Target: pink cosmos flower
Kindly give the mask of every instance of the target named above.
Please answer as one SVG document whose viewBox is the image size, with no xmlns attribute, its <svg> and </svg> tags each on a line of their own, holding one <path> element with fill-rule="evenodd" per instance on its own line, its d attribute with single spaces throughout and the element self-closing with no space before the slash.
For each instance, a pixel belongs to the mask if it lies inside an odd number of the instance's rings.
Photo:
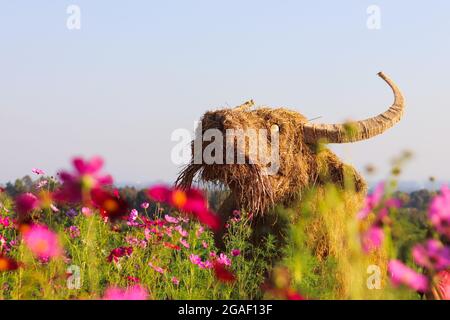
<svg viewBox="0 0 450 320">
<path fill-rule="evenodd" d="M 358 213 L 357 217 L 360 221 L 361 220 L 365 219 L 369 214 L 371 212 L 378 206 L 381 201 L 383 197 L 385 188 L 384 183 L 379 183 L 376 187 L 373 192 L 373 193 L 366 197 L 365 202 L 365 204 L 362 210 Z"/>
<path fill-rule="evenodd" d="M 48 260 L 48 259 L 60 256 L 62 253 L 62 248 L 59 242 L 57 234 L 50 230 L 46 226 L 38 225 L 32 225 L 29 229 L 24 231 L 23 238 L 26 245 L 32 252 L 36 256 L 41 259 Z"/>
<path fill-rule="evenodd" d="M 214 265 L 211 261 L 207 260 L 206 261 L 201 263 L 200 266 L 206 269 L 210 269 L 214 267 Z"/>
<path fill-rule="evenodd" d="M 180 239 L 180 242 L 184 247 L 189 249 L 190 247 L 189 243 L 184 239 Z"/>
<path fill-rule="evenodd" d="M 162 268 L 155 265 L 151 262 L 148 263 L 148 264 L 152 269 L 161 274 L 164 274 L 165 272 L 166 271 Z"/>
<path fill-rule="evenodd" d="M 81 233 L 79 228 L 76 226 L 70 226 L 68 229 L 69 236 L 73 239 L 77 238 L 79 237 Z"/>
<path fill-rule="evenodd" d="M 202 247 L 206 249 L 209 247 L 208 243 L 207 242 L 203 240 L 202 243 Z"/>
<path fill-rule="evenodd" d="M 60 211 L 54 204 L 51 204 L 50 207 L 53 212 L 56 213 Z"/>
<path fill-rule="evenodd" d="M 201 236 L 204 232 L 204 228 L 201 226 L 200 225 L 196 232 L 196 237 L 198 238 L 202 237 Z"/>
<path fill-rule="evenodd" d="M 2 226 L 6 228 L 8 228 L 12 223 L 9 217 L 1 217 L 0 215 L 0 226 Z"/>
<path fill-rule="evenodd" d="M 441 190 L 441 194 L 435 197 L 432 201 L 429 210 L 429 218 L 432 224 L 436 229 L 439 233 L 445 236 L 450 240 L 450 190 L 447 186 L 443 186 Z"/>
<path fill-rule="evenodd" d="M 182 227 L 178 225 L 178 227 L 177 225 L 174 229 L 183 237 L 188 237 L 188 232 L 182 228 Z"/>
<path fill-rule="evenodd" d="M 32 171 L 32 173 L 35 173 L 37 175 L 43 175 L 46 173 L 42 170 L 37 168 L 33 168 Z"/>
<path fill-rule="evenodd" d="M 412 253 L 414 259 L 417 264 L 430 270 L 440 271 L 445 270 L 450 267 L 450 248 L 444 246 L 440 241 L 434 240 L 428 240 L 425 245 L 417 245 L 413 248 Z"/>
<path fill-rule="evenodd" d="M 47 180 L 42 180 L 38 182 L 37 187 L 39 189 L 43 188 L 43 187 L 47 186 L 48 182 Z"/>
<path fill-rule="evenodd" d="M 149 208 L 149 203 L 147 202 L 145 202 L 141 204 L 141 208 L 145 210 Z"/>
<path fill-rule="evenodd" d="M 36 196 L 31 193 L 25 193 L 18 196 L 15 201 L 16 207 L 17 212 L 21 215 L 23 216 L 39 208 L 40 206 L 40 201 Z"/>
<path fill-rule="evenodd" d="M 134 226 L 138 225 L 135 221 L 137 220 L 138 216 L 138 211 L 136 209 L 132 209 L 128 218 L 128 220 L 127 224 L 130 226 Z"/>
<path fill-rule="evenodd" d="M 171 281 L 174 285 L 178 286 L 180 282 L 179 281 L 176 277 L 172 277 L 171 280 Z"/>
<path fill-rule="evenodd" d="M 235 257 L 240 255 L 241 253 L 242 252 L 238 249 L 233 249 L 231 252 L 232 256 L 233 256 Z"/>
<path fill-rule="evenodd" d="M 82 214 L 87 217 L 89 217 L 93 215 L 93 213 L 91 209 L 87 207 L 83 207 L 81 210 Z"/>
<path fill-rule="evenodd" d="M 169 227 L 164 227 L 164 231 L 167 236 L 171 238 L 173 237 L 173 227 L 171 226 Z"/>
<path fill-rule="evenodd" d="M 369 253 L 374 251 L 379 248 L 382 244 L 384 239 L 384 232 L 382 227 L 377 226 L 373 226 L 369 228 L 369 230 L 364 233 L 361 240 L 362 247 L 365 253 Z"/>
<path fill-rule="evenodd" d="M 140 285 L 134 285 L 134 286 L 124 289 L 123 289 L 116 287 L 110 287 L 106 290 L 104 295 L 103 300 L 147 300 L 148 298 L 148 293 L 146 289 Z"/>
<path fill-rule="evenodd" d="M 201 258 L 198 255 L 192 254 L 189 257 L 189 258 L 191 262 L 192 263 L 196 265 L 198 265 L 202 262 Z"/>
<path fill-rule="evenodd" d="M 217 259 L 217 262 L 224 265 L 229 266 L 231 266 L 231 260 L 223 253 L 221 253 Z"/>
<path fill-rule="evenodd" d="M 421 274 L 416 272 L 399 261 L 397 260 L 391 260 L 389 263 L 388 268 L 391 278 L 391 280 L 394 286 L 405 285 L 416 291 L 424 293 L 428 291 L 429 283 L 428 278 Z"/>
<path fill-rule="evenodd" d="M 0 254 L 9 252 L 11 248 L 6 237 L 4 237 L 1 233 L 0 236 Z"/>
<path fill-rule="evenodd" d="M 164 218 L 167 222 L 175 224 L 179 222 L 179 220 L 177 218 L 173 217 L 170 216 L 166 214 L 164 217 Z"/>
</svg>

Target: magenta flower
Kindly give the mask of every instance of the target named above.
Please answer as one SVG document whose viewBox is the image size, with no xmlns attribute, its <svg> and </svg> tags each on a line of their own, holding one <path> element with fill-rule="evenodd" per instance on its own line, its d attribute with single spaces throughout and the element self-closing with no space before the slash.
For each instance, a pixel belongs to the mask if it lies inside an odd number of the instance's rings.
<svg viewBox="0 0 450 320">
<path fill-rule="evenodd" d="M 412 253 L 414 260 L 417 264 L 430 270 L 439 271 L 445 270 L 450 267 L 450 248 L 444 246 L 440 241 L 434 240 L 429 240 L 423 245 L 417 245 L 413 248 Z"/>
<path fill-rule="evenodd" d="M 8 245 L 8 241 L 1 233 L 0 236 L 0 257 L 2 253 L 6 253 L 10 251 L 11 248 L 9 244 Z"/>
<path fill-rule="evenodd" d="M 439 233 L 445 236 L 450 240 L 450 190 L 447 186 L 443 186 L 441 190 L 441 194 L 433 199 L 430 206 L 429 211 L 429 218 L 432 224 L 436 229 Z"/>
<path fill-rule="evenodd" d="M 125 257 L 130 257 L 133 252 L 133 248 L 131 247 L 120 247 L 113 249 L 110 253 L 107 259 L 108 262 L 112 262 L 116 263 L 119 262 L 120 258 Z"/>
<path fill-rule="evenodd" d="M 209 247 L 208 243 L 207 242 L 203 240 L 202 243 L 202 247 L 206 249 Z"/>
<path fill-rule="evenodd" d="M 207 260 L 205 262 L 201 261 L 198 265 L 200 269 L 209 269 L 213 268 L 213 263 L 211 261 Z"/>
<path fill-rule="evenodd" d="M 219 217 L 208 209 L 207 202 L 201 191 L 194 189 L 185 190 L 177 189 L 173 189 L 163 186 L 156 186 L 148 189 L 148 194 L 154 201 L 166 203 L 186 213 L 193 215 L 202 223 L 217 231 L 221 227 L 221 222 Z"/>
<path fill-rule="evenodd" d="M 178 286 L 180 282 L 179 281 L 176 277 L 172 277 L 171 280 L 171 281 L 174 285 Z"/>
<path fill-rule="evenodd" d="M 224 265 L 229 266 L 231 266 L 231 261 L 225 254 L 221 253 L 217 259 L 217 262 Z"/>
<path fill-rule="evenodd" d="M 238 249 L 234 249 L 231 251 L 231 255 L 234 257 L 239 256 L 241 253 L 242 252 Z"/>
<path fill-rule="evenodd" d="M 123 289 L 116 287 L 109 287 L 105 292 L 103 299 L 106 300 L 147 300 L 148 296 L 148 293 L 146 289 L 140 285 L 134 285 L 134 286 L 124 289 Z"/>
<path fill-rule="evenodd" d="M 16 207 L 17 212 L 21 215 L 25 215 L 39 208 L 40 206 L 40 201 L 36 196 L 31 193 L 25 193 L 18 196 L 15 201 Z"/>
<path fill-rule="evenodd" d="M 99 157 L 95 157 L 88 161 L 76 157 L 73 161 L 73 165 L 75 169 L 75 172 L 71 173 L 63 171 L 58 174 L 63 186 L 53 194 L 56 199 L 63 202 L 76 203 L 82 201 L 86 201 L 90 191 L 113 183 L 112 177 L 109 175 L 100 175 L 99 172 L 103 166 L 103 160 Z"/>
<path fill-rule="evenodd" d="M 145 202 L 141 204 L 141 208 L 145 210 L 149 208 L 149 203 L 147 202 Z"/>
<path fill-rule="evenodd" d="M 32 171 L 32 173 L 35 173 L 37 175 L 43 175 L 46 173 L 42 170 L 37 168 L 33 168 Z"/>
<path fill-rule="evenodd" d="M 391 280 L 394 286 L 405 285 L 416 291 L 424 293 L 428 291 L 429 283 L 428 278 L 421 274 L 416 272 L 399 261 L 397 260 L 391 260 L 389 263 L 388 268 L 391 278 Z"/>
<path fill-rule="evenodd" d="M 6 228 L 8 228 L 12 223 L 9 217 L 1 217 L 0 215 L 0 226 L 2 226 Z"/>
<path fill-rule="evenodd" d="M 138 217 L 138 211 L 136 209 L 132 209 L 128 218 L 127 225 L 132 226 L 137 226 L 138 224 L 136 221 Z"/>
<path fill-rule="evenodd" d="M 32 252 L 36 256 L 41 259 L 46 260 L 56 257 L 60 256 L 62 252 L 62 248 L 59 242 L 57 234 L 50 230 L 46 226 L 38 225 L 32 225 L 29 229 L 24 231 L 23 238 L 26 245 Z"/>
<path fill-rule="evenodd" d="M 198 265 L 202 262 L 201 258 L 198 255 L 192 254 L 189 257 L 189 258 L 191 262 L 192 263 L 196 265 Z"/>
<path fill-rule="evenodd" d="M 170 199 L 172 193 L 171 189 L 165 186 L 159 185 L 151 187 L 148 191 L 148 194 L 150 198 L 157 202 L 168 202 Z"/>
<path fill-rule="evenodd" d="M 374 251 L 379 248 L 382 244 L 384 239 L 384 232 L 382 227 L 376 226 L 372 226 L 371 228 L 362 235 L 361 242 L 362 247 L 365 253 L 370 253 Z"/>
</svg>

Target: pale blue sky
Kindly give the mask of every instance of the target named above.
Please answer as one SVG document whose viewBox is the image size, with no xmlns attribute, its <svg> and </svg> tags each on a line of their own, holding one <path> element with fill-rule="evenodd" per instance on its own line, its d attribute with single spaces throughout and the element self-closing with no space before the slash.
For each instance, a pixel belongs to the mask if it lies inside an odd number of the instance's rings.
<svg viewBox="0 0 450 320">
<path fill-rule="evenodd" d="M 323 116 L 319 121 L 330 122 L 369 117 L 385 110 L 392 101 L 391 91 L 375 74 L 381 69 L 390 75 L 404 91 L 408 104 L 405 118 L 398 126 L 379 137 L 358 144 L 333 146 L 336 152 L 359 169 L 369 162 L 380 168 L 380 178 L 386 173 L 390 159 L 404 149 L 411 149 L 417 155 L 404 172 L 404 179 L 424 179 L 431 175 L 450 180 L 450 153 L 448 149 L 450 97 L 450 1 L 423 1 L 402 0 L 294 1 L 231 0 L 225 1 L 180 1 L 42 0 L 38 1 L 0 0 L 0 182 L 28 174 L 34 166 L 52 173 L 67 166 L 72 155 L 102 155 L 107 161 L 107 169 L 117 180 L 133 183 L 160 180 L 173 181 L 179 168 L 170 162 L 170 133 L 177 128 L 192 128 L 194 122 L 208 109 L 237 105 L 251 98 L 258 104 L 290 107 L 310 117 Z M 81 7 L 81 31 L 69 31 L 66 27 L 66 9 L 71 3 Z M 368 30 L 366 8 L 373 3 L 381 7 L 381 30 Z"/>
</svg>

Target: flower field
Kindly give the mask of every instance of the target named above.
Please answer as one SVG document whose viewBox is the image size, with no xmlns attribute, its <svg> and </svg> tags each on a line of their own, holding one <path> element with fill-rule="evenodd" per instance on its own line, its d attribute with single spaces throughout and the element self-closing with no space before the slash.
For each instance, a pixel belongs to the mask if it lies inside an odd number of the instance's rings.
<svg viewBox="0 0 450 320">
<path fill-rule="evenodd" d="M 145 199 L 131 206 L 123 190 L 114 188 L 112 177 L 102 173 L 102 158 L 87 160 L 75 158 L 72 171 L 61 171 L 56 178 L 48 177 L 42 169 L 31 170 L 35 177 L 28 191 L 12 195 L 7 188 L 0 188 L 0 299 L 132 299 L 287 299 L 291 300 L 314 299 L 449 299 L 448 271 L 450 264 L 450 190 L 445 187 L 431 198 L 427 212 L 426 233 L 421 234 L 422 241 L 413 240 L 405 247 L 396 243 L 402 222 L 397 221 L 404 202 L 396 196 L 395 178 L 380 184 L 364 199 L 358 199 L 350 189 L 342 190 L 331 184 L 321 189 L 311 189 L 298 205 L 287 208 L 277 207 L 271 216 L 262 217 L 236 209 L 228 221 L 224 221 L 214 211 L 203 192 L 195 189 L 185 190 L 159 185 L 145 189 Z M 271 219 L 275 217 L 269 228 L 257 227 L 258 221 Z M 217 241 L 218 234 L 223 235 L 223 241 Z"/>
</svg>

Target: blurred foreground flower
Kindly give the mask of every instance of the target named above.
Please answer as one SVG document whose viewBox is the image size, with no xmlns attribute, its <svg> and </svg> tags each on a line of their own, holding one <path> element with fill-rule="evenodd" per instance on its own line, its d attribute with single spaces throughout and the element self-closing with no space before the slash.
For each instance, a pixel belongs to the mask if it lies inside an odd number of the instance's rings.
<svg viewBox="0 0 450 320">
<path fill-rule="evenodd" d="M 25 193 L 18 196 L 15 201 L 16 209 L 17 213 L 21 216 L 23 217 L 33 211 L 39 208 L 40 206 L 40 201 L 36 196 L 31 193 Z"/>
<path fill-rule="evenodd" d="M 366 253 L 370 253 L 374 251 L 382 245 L 384 238 L 384 231 L 382 227 L 377 226 L 373 226 L 371 227 L 370 227 L 368 231 L 367 231 L 363 234 L 361 239 L 363 251 Z"/>
<path fill-rule="evenodd" d="M 85 204 L 89 204 L 91 190 L 100 188 L 107 185 L 111 185 L 114 181 L 110 175 L 100 175 L 99 172 L 103 166 L 103 159 L 99 157 L 95 157 L 88 161 L 81 158 L 75 158 L 73 161 L 73 165 L 76 170 L 72 173 L 63 171 L 58 174 L 62 184 L 61 188 L 56 191 L 53 197 L 59 201 L 71 203 L 77 203 L 81 202 Z"/>
<path fill-rule="evenodd" d="M 374 211 L 377 206 L 379 206 L 384 195 L 384 183 L 379 183 L 375 188 L 373 192 L 365 198 L 365 204 L 362 210 L 358 213 L 357 217 L 360 221 L 361 220 L 365 219 L 370 213 Z"/>
<path fill-rule="evenodd" d="M 418 292 L 424 293 L 428 291 L 429 282 L 427 277 L 421 274 L 416 272 L 399 261 L 397 260 L 391 260 L 389 263 L 388 268 L 391 278 L 391 280 L 394 286 L 405 285 L 412 289 Z"/>
<path fill-rule="evenodd" d="M 235 274 L 228 270 L 225 266 L 225 265 L 217 261 L 213 263 L 213 267 L 215 274 L 216 278 L 220 281 L 225 283 L 229 283 L 233 282 L 237 279 L 236 278 Z"/>
<path fill-rule="evenodd" d="M 110 287 L 106 290 L 102 300 L 148 300 L 148 293 L 146 289 L 140 285 L 135 285 L 128 288 L 124 289 L 116 287 Z"/>
<path fill-rule="evenodd" d="M 417 264 L 430 270 L 437 271 L 441 271 L 446 269 L 450 267 L 450 248 L 444 246 L 440 241 L 434 240 L 429 240 L 423 245 L 416 245 L 413 249 L 412 253 L 414 260 Z"/>
<path fill-rule="evenodd" d="M 103 217 L 110 219 L 114 221 L 123 217 L 127 215 L 128 209 L 127 203 L 123 199 L 119 198 L 108 192 L 100 189 L 94 189 L 91 194 L 92 196 L 92 201 L 94 205 L 100 209 L 100 212 Z"/>
<path fill-rule="evenodd" d="M 14 260 L 0 254 L 0 272 L 13 271 L 18 269 L 19 267 L 18 263 Z"/>
<path fill-rule="evenodd" d="M 27 247 L 32 251 L 32 253 L 40 259 L 45 260 L 56 257 L 60 256 L 62 253 L 62 248 L 59 242 L 57 234 L 50 230 L 46 226 L 38 225 L 33 225 L 30 227 L 28 226 L 24 227 L 23 234 L 23 238 Z"/>
<path fill-rule="evenodd" d="M 208 209 L 207 202 L 201 191 L 195 189 L 183 190 L 174 188 L 174 189 L 159 185 L 153 187 L 148 190 L 148 194 L 150 198 L 157 202 L 165 203 L 183 212 L 193 215 L 202 223 L 214 230 L 219 230 L 221 223 L 220 218 L 214 213 Z"/>
<path fill-rule="evenodd" d="M 429 218 L 432 224 L 440 234 L 450 239 L 450 190 L 447 186 L 443 186 L 441 190 L 441 194 L 435 197 L 432 201 L 429 211 Z"/>
<path fill-rule="evenodd" d="M 448 271 L 442 271 L 436 275 L 436 284 L 432 291 L 435 298 L 435 299 L 440 300 L 450 300 L 450 271 L 446 270 Z"/>
</svg>

